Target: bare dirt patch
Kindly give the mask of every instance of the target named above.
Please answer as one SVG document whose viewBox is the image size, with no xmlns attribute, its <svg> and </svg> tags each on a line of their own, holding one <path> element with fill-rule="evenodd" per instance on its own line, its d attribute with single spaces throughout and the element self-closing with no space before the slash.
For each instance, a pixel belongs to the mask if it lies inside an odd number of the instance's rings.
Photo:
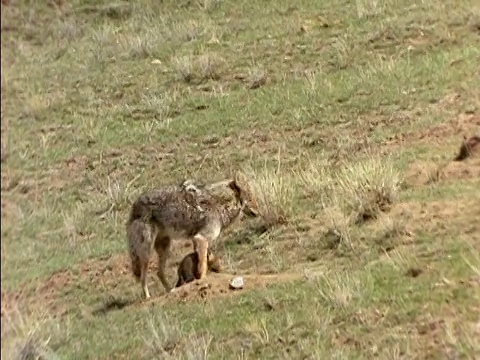
<svg viewBox="0 0 480 360">
<path fill-rule="evenodd" d="M 445 139 L 455 137 L 460 141 L 465 136 L 470 136 L 479 132 L 480 128 L 480 115 L 466 113 L 462 113 L 450 120 L 432 127 L 406 133 L 400 133 L 393 136 L 391 138 L 384 142 L 383 146 L 391 147 L 395 147 L 399 145 L 406 146 L 410 146 L 413 144 L 428 142 L 430 144 L 437 144 L 441 146 L 445 144 Z"/>
<path fill-rule="evenodd" d="M 405 182 L 408 186 L 413 187 L 420 186 L 436 182 L 449 182 L 459 180 L 475 179 L 480 178 L 480 158 L 472 158 L 467 161 L 461 162 L 452 161 L 445 164 L 439 164 L 435 162 L 421 161 L 410 164 L 405 173 Z"/>
<path fill-rule="evenodd" d="M 394 206 L 391 211 L 390 216 L 408 219 L 410 225 L 414 231 L 419 230 L 433 234 L 439 234 L 446 231 L 451 226 L 455 226 L 462 230 L 462 233 L 467 233 L 472 235 L 480 233 L 480 225 L 478 221 L 474 221 L 480 214 L 480 202 L 476 199 L 471 199 L 465 198 L 460 201 L 458 199 L 426 202 L 416 202 L 416 201 L 400 203 Z"/>
<path fill-rule="evenodd" d="M 229 281 L 235 276 L 232 274 L 220 273 L 218 274 L 211 274 L 204 280 L 196 280 L 180 287 L 171 292 L 159 297 L 151 299 L 147 303 L 187 302 L 194 301 L 208 301 L 219 297 L 239 295 L 247 291 L 264 288 L 271 284 L 299 279 L 302 274 L 288 273 L 263 275 L 257 274 L 250 274 L 242 276 L 245 284 L 243 288 L 235 290 L 229 287 Z"/>
<path fill-rule="evenodd" d="M 209 273 L 206 279 L 194 281 L 177 288 L 172 293 L 165 293 L 155 275 L 157 266 L 156 259 L 152 256 L 149 272 L 149 281 L 153 286 L 154 291 L 150 300 L 144 302 L 140 297 L 140 287 L 131 274 L 129 258 L 126 254 L 120 254 L 109 257 L 89 260 L 69 270 L 57 272 L 36 286 L 28 283 L 18 287 L 16 291 L 7 293 L 2 292 L 2 314 L 14 305 L 19 304 L 29 309 L 40 307 L 49 311 L 52 315 L 63 316 L 79 305 L 92 306 L 88 304 L 82 304 L 79 297 L 87 293 L 93 297 L 104 298 L 90 308 L 93 315 L 105 313 L 112 310 L 118 310 L 131 305 L 143 306 L 147 304 L 168 303 L 196 301 L 208 301 L 220 297 L 238 295 L 253 289 L 263 288 L 273 283 L 291 280 L 301 277 L 301 273 L 263 274 L 240 274 L 244 279 L 245 285 L 242 289 L 234 290 L 229 288 L 229 280 L 239 274 L 217 273 Z M 173 254 L 168 266 L 168 273 L 175 274 L 175 279 L 171 278 L 170 282 L 176 281 L 176 270 L 183 254 L 190 252 L 193 248 L 190 241 L 178 242 L 176 249 L 172 249 Z"/>
</svg>

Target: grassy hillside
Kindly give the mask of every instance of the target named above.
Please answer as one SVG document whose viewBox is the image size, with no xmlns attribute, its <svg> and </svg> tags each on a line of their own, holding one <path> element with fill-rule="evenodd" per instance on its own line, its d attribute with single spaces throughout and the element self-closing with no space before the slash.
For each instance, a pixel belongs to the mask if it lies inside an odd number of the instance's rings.
<svg viewBox="0 0 480 360">
<path fill-rule="evenodd" d="M 1 264 L 2 298 L 2 358 L 123 359 L 325 359 L 336 358 L 480 359 L 480 172 L 480 157 L 453 162 L 464 136 L 480 135 L 480 8 L 477 1 L 431 0 L 366 0 L 346 1 L 146 0 L 115 2 L 86 0 L 12 1 L 2 5 L 1 60 L 2 219 Z M 262 219 L 239 221 L 222 236 L 214 251 L 223 258 L 223 271 L 166 296 L 152 268 L 150 279 L 151 301 L 141 300 L 141 288 L 131 275 L 126 249 L 125 223 L 130 203 L 140 192 L 189 177 L 210 181 L 222 179 L 238 168 L 249 174 L 261 205 Z M 189 241 L 177 241 L 169 265 L 168 276 L 173 284 L 176 264 L 189 250 Z M 245 289 L 236 291 L 227 289 L 232 274 L 245 276 Z"/>
</svg>

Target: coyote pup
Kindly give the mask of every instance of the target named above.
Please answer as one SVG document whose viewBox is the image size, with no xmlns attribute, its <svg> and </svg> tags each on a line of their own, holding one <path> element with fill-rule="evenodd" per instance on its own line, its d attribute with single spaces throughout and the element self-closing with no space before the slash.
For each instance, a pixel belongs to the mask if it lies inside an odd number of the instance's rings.
<svg viewBox="0 0 480 360">
<path fill-rule="evenodd" d="M 205 278 L 207 271 L 207 257 L 209 242 L 215 241 L 223 230 L 227 227 L 243 213 L 249 216 L 257 216 L 257 204 L 251 193 L 247 182 L 242 181 L 237 174 L 234 179 L 208 185 L 199 184 L 192 180 L 188 180 L 179 185 L 168 186 L 140 195 L 132 205 L 127 223 L 127 235 L 132 266 L 132 272 L 140 281 L 145 299 L 150 298 L 146 280 L 150 256 L 154 248 L 158 257 L 158 267 L 157 276 L 168 293 L 172 288 L 168 283 L 165 274 L 166 263 L 168 258 L 172 240 L 184 237 L 192 239 L 195 251 L 198 255 L 198 273 L 199 279 Z M 220 197 L 215 195 L 214 189 L 227 186 L 233 192 L 236 200 L 234 205 L 222 202 Z"/>
<path fill-rule="evenodd" d="M 175 287 L 179 287 L 187 283 L 191 282 L 199 277 L 198 271 L 199 258 L 197 252 L 192 252 L 184 257 L 180 263 L 177 271 L 178 275 L 178 279 L 177 283 Z M 208 270 L 215 272 L 220 272 L 221 268 L 220 262 L 219 258 L 214 255 L 209 251 L 208 253 L 207 260 Z"/>
</svg>

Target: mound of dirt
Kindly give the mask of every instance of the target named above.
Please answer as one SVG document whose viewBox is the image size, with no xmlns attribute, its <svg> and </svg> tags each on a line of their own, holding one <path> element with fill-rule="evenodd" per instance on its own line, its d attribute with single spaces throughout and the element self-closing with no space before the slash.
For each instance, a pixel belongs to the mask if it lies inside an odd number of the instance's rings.
<svg viewBox="0 0 480 360">
<path fill-rule="evenodd" d="M 433 162 L 418 161 L 410 164 L 405 174 L 404 182 L 409 186 L 414 187 L 424 185 L 432 181 L 435 177 L 439 169 L 437 164 Z"/>
<path fill-rule="evenodd" d="M 468 162 L 453 162 L 449 163 L 440 170 L 440 180 L 466 179 L 476 178 L 480 177 L 480 156 Z"/>
<path fill-rule="evenodd" d="M 453 161 L 443 165 L 439 165 L 434 162 L 413 162 L 408 168 L 405 174 L 405 184 L 410 187 L 420 186 L 440 181 L 447 181 L 467 179 L 472 179 L 480 177 L 480 156 L 469 159 L 469 162 L 461 161 Z"/>
<path fill-rule="evenodd" d="M 235 290 L 230 288 L 229 282 L 235 275 L 224 273 L 210 273 L 206 279 L 202 280 L 196 280 L 175 289 L 171 292 L 159 297 L 150 299 L 148 302 L 160 303 L 167 302 L 178 302 L 207 301 L 216 298 L 221 297 L 238 295 L 251 290 L 265 288 L 274 283 L 279 283 L 294 280 L 300 278 L 301 274 L 287 273 L 266 275 L 252 274 L 242 276 L 244 280 L 244 288 Z"/>
</svg>

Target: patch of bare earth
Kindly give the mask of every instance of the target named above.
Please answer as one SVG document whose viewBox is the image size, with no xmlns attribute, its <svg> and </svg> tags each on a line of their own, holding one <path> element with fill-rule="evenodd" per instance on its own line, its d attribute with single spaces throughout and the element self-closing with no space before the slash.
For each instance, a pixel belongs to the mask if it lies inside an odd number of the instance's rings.
<svg viewBox="0 0 480 360">
<path fill-rule="evenodd" d="M 480 129 L 480 115 L 468 113 L 460 113 L 459 115 L 450 119 L 450 120 L 434 126 L 419 130 L 403 133 L 399 133 L 386 140 L 382 145 L 389 148 L 406 147 L 412 146 L 412 144 L 424 144 L 441 146 L 445 144 L 445 140 L 461 141 L 464 136 L 470 136 L 479 133 Z"/>
<path fill-rule="evenodd" d="M 186 284 L 170 293 L 165 293 L 156 276 L 157 265 L 155 256 L 152 255 L 149 272 L 149 282 L 152 287 L 152 297 L 149 301 L 140 300 L 141 288 L 131 273 L 129 256 L 125 253 L 99 259 L 93 259 L 82 263 L 70 270 L 61 271 L 53 274 L 48 278 L 37 285 L 27 283 L 20 286 L 14 292 L 2 292 L 2 314 L 8 312 L 18 305 L 30 310 L 42 308 L 57 316 L 63 316 L 79 305 L 76 294 L 83 292 L 104 299 L 90 309 L 93 314 L 135 304 L 142 306 L 149 304 L 195 301 L 208 301 L 220 297 L 238 295 L 253 289 L 264 288 L 270 284 L 300 278 L 301 274 L 284 273 L 280 274 L 246 274 L 210 273 L 205 280 L 199 280 Z M 193 250 L 191 242 L 186 241 L 174 247 L 168 266 L 167 273 L 176 274 L 169 279 L 172 283 L 177 280 L 176 270 L 182 257 Z M 236 275 L 244 277 L 244 288 L 235 291 L 229 287 L 229 281 Z M 72 291 L 76 293 L 71 296 Z"/>
<path fill-rule="evenodd" d="M 447 200 L 424 202 L 410 202 L 400 203 L 394 206 L 391 210 L 390 216 L 404 218 L 408 219 L 409 225 L 413 231 L 421 230 L 433 234 L 438 234 L 447 231 L 450 226 L 458 227 L 462 233 L 469 233 L 473 236 L 479 236 L 475 234 L 480 234 L 480 223 L 473 220 L 480 216 L 480 203 L 478 199 L 462 198 L 464 199 Z"/>
<path fill-rule="evenodd" d="M 469 118 L 473 127 L 467 129 L 463 127 L 464 138 L 457 136 L 458 151 L 455 157 L 452 156 L 451 160 L 446 163 L 439 164 L 432 161 L 420 161 L 410 164 L 406 172 L 405 177 L 407 185 L 413 186 L 417 186 L 439 181 L 451 181 L 469 179 L 476 179 L 480 178 L 480 137 L 474 134 L 480 134 L 480 116 L 472 117 Z M 440 132 L 432 137 L 439 136 L 439 140 L 445 141 L 450 134 L 451 128 L 443 125 L 431 130 L 433 133 Z M 431 135 L 425 137 L 430 141 L 432 140 Z"/>
</svg>

